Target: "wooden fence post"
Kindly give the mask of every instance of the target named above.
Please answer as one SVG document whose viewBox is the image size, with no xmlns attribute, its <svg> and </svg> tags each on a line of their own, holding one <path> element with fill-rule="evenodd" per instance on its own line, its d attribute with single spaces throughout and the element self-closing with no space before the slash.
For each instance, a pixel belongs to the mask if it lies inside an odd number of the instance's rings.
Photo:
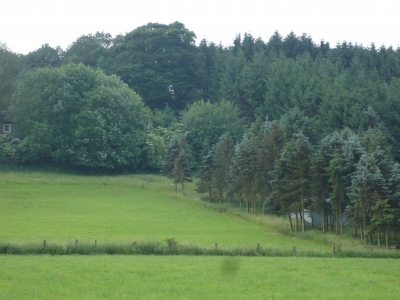
<svg viewBox="0 0 400 300">
<path fill-rule="evenodd" d="M 260 250 L 260 244 L 258 242 L 257 247 L 256 249 L 258 253 Z"/>
<path fill-rule="evenodd" d="M 295 255 L 296 251 L 296 246 L 293 246 L 293 252 Z"/>
<path fill-rule="evenodd" d="M 75 242 L 75 247 L 79 246 L 78 245 L 78 239 L 76 239 Z"/>
<path fill-rule="evenodd" d="M 97 245 L 97 240 L 95 240 L 94 246 L 96 249 Z"/>
<path fill-rule="evenodd" d="M 335 254 L 336 253 L 334 244 L 332 247 L 332 254 Z"/>
<path fill-rule="evenodd" d="M 215 248 L 218 248 L 218 243 L 215 243 Z"/>
<path fill-rule="evenodd" d="M 43 247 L 46 248 L 46 240 L 44 240 L 43 243 Z"/>
</svg>

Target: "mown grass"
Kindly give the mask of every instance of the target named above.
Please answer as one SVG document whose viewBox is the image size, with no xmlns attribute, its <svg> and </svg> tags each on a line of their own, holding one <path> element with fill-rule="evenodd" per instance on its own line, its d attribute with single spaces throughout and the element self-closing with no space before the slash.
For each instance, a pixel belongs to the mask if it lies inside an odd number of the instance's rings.
<svg viewBox="0 0 400 300">
<path fill-rule="evenodd" d="M 0 256 L 0 299 L 397 299 L 400 292 L 400 275 L 397 262 L 390 259 L 373 260 L 369 259 L 305 258 L 227 257 L 176 256 L 43 256 Z"/>
<path fill-rule="evenodd" d="M 289 249 L 295 246 L 301 251 L 317 251 L 329 252 L 331 247 L 319 243 L 282 235 L 274 228 L 258 222 L 250 222 L 238 215 L 209 210 L 194 191 L 194 184 L 186 185 L 187 194 L 185 198 L 175 191 L 173 185 L 169 180 L 158 175 L 143 175 L 97 176 L 66 174 L 54 172 L 17 171 L 2 170 L 0 174 L 0 243 L 39 243 L 46 239 L 48 243 L 62 244 L 72 243 L 77 239 L 83 242 L 92 243 L 97 239 L 99 244 L 112 243 L 130 243 L 134 241 L 163 241 L 167 238 L 175 238 L 178 243 L 200 245 L 204 247 L 211 247 L 216 243 L 221 247 L 239 246 L 255 248 L 258 243 L 263 247 Z"/>
</svg>

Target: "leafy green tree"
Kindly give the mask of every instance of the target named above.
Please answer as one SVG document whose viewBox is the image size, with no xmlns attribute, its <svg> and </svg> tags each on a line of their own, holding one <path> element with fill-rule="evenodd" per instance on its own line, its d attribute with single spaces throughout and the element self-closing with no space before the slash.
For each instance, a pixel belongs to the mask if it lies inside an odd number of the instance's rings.
<svg viewBox="0 0 400 300">
<path fill-rule="evenodd" d="M 138 95 L 124 84 L 115 76 L 106 76 L 101 70 L 94 70 L 81 64 L 63 66 L 59 68 L 44 68 L 32 70 L 23 76 L 15 92 L 11 109 L 13 120 L 18 123 L 19 133 L 23 138 L 28 152 L 27 156 L 36 161 L 49 161 L 77 166 L 115 168 L 124 166 L 137 167 L 141 161 L 141 148 L 145 141 L 145 125 L 148 119 L 142 101 Z"/>
<path fill-rule="evenodd" d="M 94 34 L 90 34 L 81 36 L 77 40 L 70 44 L 64 54 L 63 61 L 64 64 L 73 63 L 82 63 L 87 66 L 94 67 L 99 67 L 104 68 L 104 65 L 99 66 L 99 60 L 107 60 L 109 55 L 109 50 L 113 44 L 113 39 L 111 34 L 102 32 L 97 32 Z M 105 68 L 109 71 L 109 66 Z"/>
<path fill-rule="evenodd" d="M 14 92 L 17 80 L 17 76 L 21 69 L 21 63 L 20 59 L 18 55 L 9 50 L 5 44 L 0 43 L 0 111 L 5 111 L 11 103 L 12 94 Z M 5 115 L 3 113 L 0 117 L 1 124 Z"/>
<path fill-rule="evenodd" d="M 146 139 L 145 144 L 143 148 L 144 157 L 142 167 L 153 169 L 158 169 L 160 170 L 163 166 L 164 159 L 166 154 L 167 147 L 175 133 L 169 128 L 158 126 L 154 128 L 152 125 L 148 125 L 146 132 Z"/>
<path fill-rule="evenodd" d="M 38 49 L 27 54 L 28 55 L 23 55 L 21 59 L 24 67 L 24 69 L 30 69 L 48 67 L 57 67 L 61 66 L 63 57 L 63 51 L 58 45 L 55 49 L 48 44 L 44 44 Z"/>
<path fill-rule="evenodd" d="M 187 105 L 201 98 L 201 79 L 204 74 L 204 59 L 195 44 L 196 35 L 181 23 L 175 22 L 168 25 L 152 23 L 139 27 L 118 39 L 110 49 L 111 63 L 113 67 L 110 71 L 116 74 L 127 84 L 141 95 L 145 103 L 151 108 L 163 108 L 168 104 L 171 108 L 181 110 Z"/>
<path fill-rule="evenodd" d="M 203 143 L 206 138 L 212 146 L 219 141 L 218 140 L 222 134 L 227 133 L 236 141 L 242 136 L 245 128 L 244 124 L 241 118 L 238 116 L 239 112 L 235 106 L 229 102 L 224 100 L 219 103 L 212 103 L 201 100 L 200 101 L 193 103 L 183 115 L 182 122 L 187 132 L 187 140 L 193 152 L 197 162 L 199 162 Z"/>
</svg>

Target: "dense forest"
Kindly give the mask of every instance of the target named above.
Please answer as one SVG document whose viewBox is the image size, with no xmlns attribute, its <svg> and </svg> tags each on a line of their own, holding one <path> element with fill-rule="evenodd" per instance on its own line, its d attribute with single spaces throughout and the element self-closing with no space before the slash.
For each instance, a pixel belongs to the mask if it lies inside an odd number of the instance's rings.
<svg viewBox="0 0 400 300">
<path fill-rule="evenodd" d="M 0 136 L 0 163 L 48 163 L 88 168 L 119 168 L 160 170 L 184 188 L 184 182 L 198 175 L 198 192 L 207 194 L 209 201 L 244 201 L 249 212 L 256 213 L 257 204 L 262 204 L 267 212 L 288 216 L 292 230 L 305 230 L 305 209 L 320 212 L 323 218 L 322 228 L 324 232 L 330 228 L 339 234 L 344 224 L 359 228 L 365 243 L 372 233 L 383 234 L 399 229 L 400 173 L 400 49 L 359 45 L 344 41 L 334 46 L 321 40 L 318 44 L 305 34 L 298 36 L 292 32 L 285 37 L 275 32 L 267 42 L 250 34 L 237 35 L 230 46 L 218 45 L 203 39 L 196 45 L 196 35 L 178 21 L 169 25 L 150 23 L 115 37 L 103 32 L 81 36 L 66 49 L 53 48 L 46 44 L 26 55 L 15 54 L 4 45 L 0 44 L 0 123 L 12 123 L 13 133 Z M 295 213 L 296 225 L 291 223 Z M 328 213 L 333 216 L 328 223 Z"/>
</svg>

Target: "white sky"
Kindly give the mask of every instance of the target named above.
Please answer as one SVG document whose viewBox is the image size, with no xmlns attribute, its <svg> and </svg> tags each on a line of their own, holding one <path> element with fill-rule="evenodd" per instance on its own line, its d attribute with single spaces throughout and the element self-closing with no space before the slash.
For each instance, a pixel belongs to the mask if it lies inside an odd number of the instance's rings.
<svg viewBox="0 0 400 300">
<path fill-rule="evenodd" d="M 387 46 L 391 45 L 396 48 L 400 46 L 400 0 L 337 0 L 333 1 L 315 0 L 228 0 L 201 0 L 196 1 L 186 0 L 108 0 L 71 0 L 67 1 L 55 0 L 3 0 L 0 6 L 0 42 L 6 43 L 12 51 L 25 54 L 39 48 L 42 44 L 47 43 L 54 47 L 59 45 L 64 49 L 81 35 L 103 31 L 115 35 L 128 32 L 142 25 L 152 22 L 167 24 L 177 21 L 181 22 L 190 30 L 195 32 L 198 43 L 203 37 L 216 43 L 222 42 L 226 47 L 231 44 L 236 34 L 249 32 L 255 37 L 260 37 L 266 42 L 276 29 L 285 37 L 291 30 L 299 36 L 304 32 L 310 35 L 317 44 L 322 38 L 335 46 L 337 42 L 348 41 L 369 46 L 373 41 L 378 48 L 383 44 Z"/>
</svg>

